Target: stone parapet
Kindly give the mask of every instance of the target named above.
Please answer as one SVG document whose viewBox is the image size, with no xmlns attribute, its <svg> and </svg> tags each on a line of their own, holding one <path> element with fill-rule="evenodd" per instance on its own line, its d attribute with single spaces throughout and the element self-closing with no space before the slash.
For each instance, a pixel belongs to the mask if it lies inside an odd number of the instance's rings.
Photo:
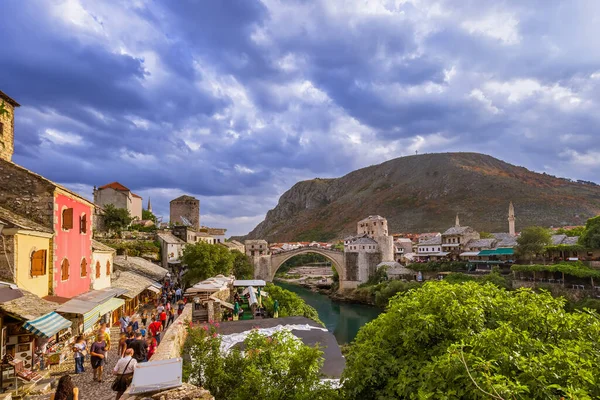
<svg viewBox="0 0 600 400">
<path fill-rule="evenodd" d="M 193 305 L 189 302 L 184 308 L 182 313 L 168 328 L 162 335 L 160 344 L 157 348 L 155 354 L 151 357 L 150 361 L 154 361 L 170 359 L 180 357 L 187 335 L 187 329 L 192 319 L 192 309 Z"/>
</svg>

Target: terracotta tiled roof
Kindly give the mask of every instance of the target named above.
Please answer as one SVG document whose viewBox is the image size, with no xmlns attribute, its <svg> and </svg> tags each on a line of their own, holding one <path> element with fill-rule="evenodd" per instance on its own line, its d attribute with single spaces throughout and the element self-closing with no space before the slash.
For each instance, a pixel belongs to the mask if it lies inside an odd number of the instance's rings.
<svg viewBox="0 0 600 400">
<path fill-rule="evenodd" d="M 132 193 L 132 196 L 138 198 L 140 198 L 141 200 L 142 197 L 134 193 Z"/>
<path fill-rule="evenodd" d="M 118 182 L 115 181 L 115 182 L 110 183 L 103 186 L 99 187 L 99 189 L 104 189 L 111 188 L 115 190 L 122 191 L 129 191 L 131 190 Z"/>
</svg>

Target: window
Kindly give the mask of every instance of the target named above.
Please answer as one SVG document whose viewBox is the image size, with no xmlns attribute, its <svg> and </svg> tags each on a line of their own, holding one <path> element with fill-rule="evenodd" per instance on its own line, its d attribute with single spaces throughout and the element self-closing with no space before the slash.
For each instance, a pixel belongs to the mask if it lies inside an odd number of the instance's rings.
<svg viewBox="0 0 600 400">
<path fill-rule="evenodd" d="M 69 276 L 69 263 L 68 259 L 65 258 L 62 263 L 61 266 L 61 280 L 68 280 Z"/>
<path fill-rule="evenodd" d="M 95 271 L 95 276 L 97 279 L 101 277 L 101 275 L 100 271 L 101 265 L 99 261 L 97 261 L 95 266 L 96 272 Z"/>
<path fill-rule="evenodd" d="M 86 214 L 83 214 L 80 218 L 80 233 L 83 234 L 87 233 L 87 218 Z"/>
<path fill-rule="evenodd" d="M 68 208 L 63 210 L 62 215 L 62 229 L 68 230 L 73 228 L 73 210 L 72 208 Z"/>
<path fill-rule="evenodd" d="M 87 262 L 85 258 L 83 258 L 81 262 L 81 270 L 80 274 L 82 278 L 83 277 L 87 276 Z"/>
<path fill-rule="evenodd" d="M 46 250 L 39 250 L 32 253 L 31 258 L 31 277 L 46 275 Z"/>
<path fill-rule="evenodd" d="M 109 276 L 111 275 L 111 265 L 110 261 L 107 261 L 106 266 L 106 275 Z"/>
</svg>

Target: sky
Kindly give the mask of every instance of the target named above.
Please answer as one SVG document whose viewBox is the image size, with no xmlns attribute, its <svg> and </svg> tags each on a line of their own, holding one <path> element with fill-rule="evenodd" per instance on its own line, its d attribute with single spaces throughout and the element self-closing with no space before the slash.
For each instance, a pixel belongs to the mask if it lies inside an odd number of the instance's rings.
<svg viewBox="0 0 600 400">
<path fill-rule="evenodd" d="M 0 7 L 0 89 L 23 105 L 16 112 L 14 161 L 91 198 L 92 187 L 118 181 L 152 202 L 155 213 L 168 219 L 169 200 L 186 193 L 200 198 L 203 225 L 228 228 L 228 235 L 246 234 L 276 205 L 280 195 L 300 180 L 341 176 L 353 170 L 417 152 L 478 151 L 533 170 L 569 178 L 599 181 L 600 156 L 600 1 L 594 0 L 426 0 L 369 1 L 365 0 L 180 0 L 176 1 L 140 0 L 6 0 Z"/>
</svg>

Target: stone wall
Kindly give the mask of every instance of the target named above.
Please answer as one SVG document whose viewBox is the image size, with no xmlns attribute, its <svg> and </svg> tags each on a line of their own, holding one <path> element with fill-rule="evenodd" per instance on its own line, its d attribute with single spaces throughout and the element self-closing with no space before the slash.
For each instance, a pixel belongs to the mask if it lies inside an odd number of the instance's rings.
<svg viewBox="0 0 600 400">
<path fill-rule="evenodd" d="M 0 158 L 0 206 L 49 228 L 53 229 L 53 210 L 55 185 L 40 176 L 31 172 L 24 168 Z"/>
<path fill-rule="evenodd" d="M 14 247 L 15 236 L 2 235 L 0 238 L 0 280 L 8 282 L 14 282 L 14 278 L 13 271 L 15 267 L 15 245 Z M 8 261 L 10 261 L 10 266 L 8 262 Z"/>
<path fill-rule="evenodd" d="M 4 103 L 4 107 L 10 114 L 6 114 L 0 115 L 0 159 L 11 161 L 14 149 L 14 107 L 5 100 L 0 98 L 0 104 Z"/>
</svg>

